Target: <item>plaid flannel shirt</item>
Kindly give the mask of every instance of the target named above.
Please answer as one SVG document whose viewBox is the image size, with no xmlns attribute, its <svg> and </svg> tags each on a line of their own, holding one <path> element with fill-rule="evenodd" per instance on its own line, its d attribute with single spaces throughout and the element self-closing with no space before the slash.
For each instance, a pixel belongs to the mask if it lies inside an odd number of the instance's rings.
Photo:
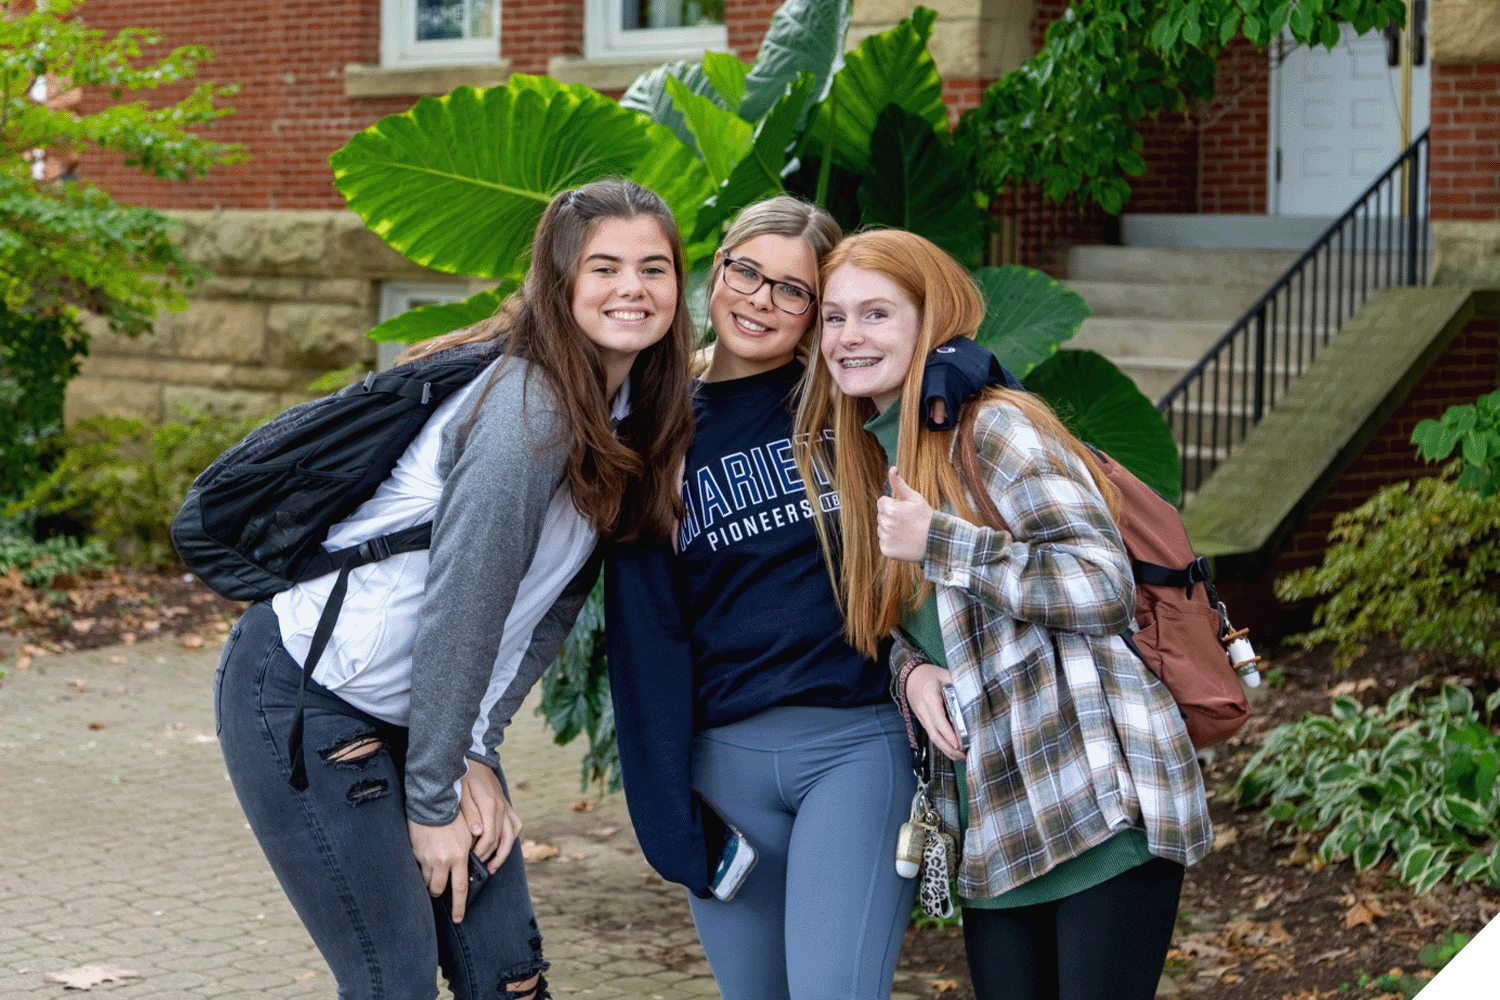
<svg viewBox="0 0 1500 1000">
<path fill-rule="evenodd" d="M 1075 456 L 1055 444 L 1051 449 L 1016 407 L 995 403 L 979 413 L 974 430 L 981 473 L 1009 532 L 971 525 L 948 508 L 934 513 L 922 566 L 925 577 L 934 583 L 946 656 L 972 740 L 967 755 L 969 806 L 957 892 L 967 898 L 991 898 L 1028 881 L 1128 827 L 1143 828 L 1152 854 L 1190 866 L 1208 853 L 1213 835 L 1203 779 L 1175 700 L 1119 636 L 1132 627 L 1135 602 L 1133 573 L 1121 536 L 1087 470 Z M 953 768 L 947 759 L 936 754 L 931 792 L 944 826 L 953 833 L 959 824 Z M 919 652 L 898 628 L 890 666 L 895 673 Z"/>
</svg>

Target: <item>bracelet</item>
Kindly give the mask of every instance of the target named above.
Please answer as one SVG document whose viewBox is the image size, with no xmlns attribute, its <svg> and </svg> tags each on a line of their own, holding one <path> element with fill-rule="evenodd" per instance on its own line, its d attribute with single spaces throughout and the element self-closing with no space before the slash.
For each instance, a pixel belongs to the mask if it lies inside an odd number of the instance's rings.
<svg viewBox="0 0 1500 1000">
<path fill-rule="evenodd" d="M 930 662 L 918 656 L 914 656 L 903 665 L 897 676 L 896 684 L 899 709 L 903 717 L 907 732 L 910 746 L 915 750 L 918 746 L 912 722 L 906 691 L 906 686 L 911 673 L 920 665 Z"/>
</svg>

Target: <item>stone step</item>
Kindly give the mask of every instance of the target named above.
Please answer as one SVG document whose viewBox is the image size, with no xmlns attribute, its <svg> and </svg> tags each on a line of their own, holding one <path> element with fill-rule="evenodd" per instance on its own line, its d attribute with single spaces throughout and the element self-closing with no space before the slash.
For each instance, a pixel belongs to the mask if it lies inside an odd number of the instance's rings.
<svg viewBox="0 0 1500 1000">
<path fill-rule="evenodd" d="M 1109 359 L 1131 378 L 1148 398 L 1157 403 L 1196 363 L 1198 359 L 1143 356 L 1114 356 Z M 1232 392 L 1235 399 L 1240 401 L 1242 389 L 1249 389 L 1246 366 L 1240 365 L 1231 366 L 1225 363 L 1218 374 L 1223 381 L 1219 399 L 1229 399 Z M 1267 366 L 1278 377 L 1274 395 L 1279 399 L 1285 394 L 1281 377 L 1296 381 L 1297 373 L 1283 365 Z M 1214 392 L 1212 380 L 1204 385 L 1204 411 L 1212 409 Z M 1197 407 L 1197 389 L 1194 388 L 1188 405 Z"/>
<path fill-rule="evenodd" d="M 1270 287 L 1301 255 L 1297 251 L 1252 250 L 1172 249 L 1095 245 L 1079 245 L 1068 250 L 1067 271 L 1070 281 L 1240 287 L 1251 286 L 1261 292 Z"/>
<path fill-rule="evenodd" d="M 1096 351 L 1112 359 L 1123 357 L 1174 358 L 1194 363 L 1221 338 L 1228 328 L 1228 322 L 1213 320 L 1194 321 L 1146 318 L 1100 317 L 1096 316 L 1085 320 L 1079 332 L 1064 345 L 1070 349 Z"/>
<path fill-rule="evenodd" d="M 1222 286 L 1153 284 L 1109 281 L 1069 280 L 1068 285 L 1083 297 L 1096 317 L 1121 317 L 1181 320 L 1217 320 L 1226 326 L 1241 317 L 1262 291 L 1252 286 Z"/>
</svg>

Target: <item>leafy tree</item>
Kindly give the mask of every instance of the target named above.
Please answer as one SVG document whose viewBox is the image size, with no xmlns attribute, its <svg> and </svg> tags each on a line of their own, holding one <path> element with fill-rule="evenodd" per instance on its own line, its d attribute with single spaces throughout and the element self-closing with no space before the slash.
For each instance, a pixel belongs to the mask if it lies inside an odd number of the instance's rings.
<svg viewBox="0 0 1500 1000">
<path fill-rule="evenodd" d="M 1057 408 L 1079 434 L 1106 448 L 1163 492 L 1175 497 L 1179 476 L 1175 443 L 1157 410 L 1113 364 L 1096 354 L 1057 351 L 1090 313 L 1082 298 L 1057 280 L 1025 268 L 980 268 L 989 218 L 949 130 L 940 74 L 926 46 L 936 15 L 925 8 L 844 53 L 850 0 L 789 0 L 775 13 L 756 61 L 748 66 L 729 54 L 710 53 L 700 62 L 674 61 L 642 75 L 617 103 L 583 86 L 516 74 L 504 86 L 481 91 L 465 87 L 375 123 L 331 157 L 337 187 L 368 226 L 407 257 L 440 271 L 500 281 L 501 286 L 460 303 L 416 309 L 371 331 L 376 340 L 420 341 L 487 315 L 524 274 L 529 245 L 544 207 L 555 194 L 598 177 L 623 174 L 663 195 L 687 240 L 694 289 L 700 289 L 729 219 L 754 202 L 788 191 L 825 204 L 850 231 L 865 225 L 896 226 L 926 236 L 972 269 L 990 309 L 979 339 Z M 593 748 L 584 768 L 585 782 L 615 775 L 598 593 L 544 683 L 542 710 L 560 743 L 587 731 Z"/>
<path fill-rule="evenodd" d="M 1038 183 L 1055 202 L 1075 193 L 1081 202 L 1094 201 L 1111 214 L 1118 213 L 1130 194 L 1128 177 L 1145 173 L 1142 138 L 1135 125 L 1143 119 L 1182 110 L 1189 100 L 1213 100 L 1217 57 L 1239 36 L 1262 48 L 1286 28 L 1297 42 L 1334 48 L 1341 36 L 1340 22 L 1348 22 L 1361 34 L 1405 21 L 1403 0 L 1147 0 L 1077 0 L 1047 31 L 1041 51 L 987 89 L 979 106 L 965 114 L 959 127 L 960 143 L 971 157 L 985 190 L 995 194 L 1018 182 Z"/>
<path fill-rule="evenodd" d="M 82 322 L 84 311 L 99 315 L 114 329 L 134 336 L 149 330 L 158 307 L 184 308 L 183 292 L 202 273 L 170 238 L 175 225 L 159 211 L 117 204 L 106 191 L 75 178 L 77 158 L 90 149 L 116 153 L 148 175 L 177 181 L 198 177 L 213 165 L 243 159 L 239 148 L 207 140 L 194 132 L 230 111 L 214 103 L 236 89 L 204 83 L 176 103 L 122 100 L 126 92 L 150 91 L 191 78 L 210 54 L 203 46 L 183 46 L 159 58 L 144 58 L 143 49 L 163 41 L 154 30 L 130 28 L 109 37 L 75 16 L 81 0 L 54 0 L 33 4 L 0 0 L 0 409 L 0 479 L 10 490 L 36 477 L 42 442 L 60 432 L 64 392 L 89 344 Z M 83 88 L 108 92 L 113 100 L 89 114 L 78 109 Z"/>
</svg>

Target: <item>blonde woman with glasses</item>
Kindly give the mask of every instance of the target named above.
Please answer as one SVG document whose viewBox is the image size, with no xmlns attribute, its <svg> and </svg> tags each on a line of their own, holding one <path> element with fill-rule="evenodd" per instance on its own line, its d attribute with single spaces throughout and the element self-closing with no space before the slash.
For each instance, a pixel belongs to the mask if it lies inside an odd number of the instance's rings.
<svg viewBox="0 0 1500 1000">
<path fill-rule="evenodd" d="M 731 1000 L 874 1000 L 888 997 L 912 901 L 913 883 L 896 875 L 893 852 L 915 788 L 901 715 L 889 696 L 883 657 L 850 646 L 813 522 L 819 511 L 838 511 L 827 476 L 798 474 L 793 420 L 805 381 L 805 357 L 816 331 L 819 263 L 842 236 L 830 215 L 792 197 L 778 197 L 744 209 L 727 234 L 713 269 L 708 313 L 717 338 L 711 363 L 692 388 L 696 427 L 682 479 L 687 513 L 672 546 L 616 546 L 607 562 L 608 653 L 622 770 L 629 809 L 647 859 L 664 877 L 685 884 L 697 927 L 723 998 Z"/>
</svg>

